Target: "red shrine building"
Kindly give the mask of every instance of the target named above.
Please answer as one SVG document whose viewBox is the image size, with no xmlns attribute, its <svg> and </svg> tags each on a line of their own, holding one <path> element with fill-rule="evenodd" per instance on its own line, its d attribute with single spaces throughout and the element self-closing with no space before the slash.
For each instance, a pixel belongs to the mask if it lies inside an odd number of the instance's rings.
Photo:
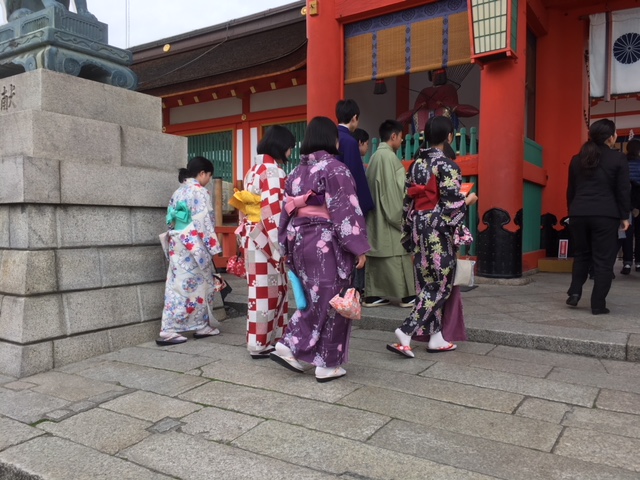
<svg viewBox="0 0 640 480">
<path fill-rule="evenodd" d="M 450 114 L 458 130 L 455 148 L 466 181 L 474 182 L 479 201 L 468 216 L 476 241 L 467 254 L 477 258 L 479 275 L 497 278 L 515 278 L 536 267 L 541 259 L 558 256 L 558 239 L 568 237 L 562 221 L 567 212 L 565 196 L 569 161 L 587 138 L 588 125 L 594 120 L 608 117 L 616 122 L 622 147 L 634 128 L 640 133 L 640 1 L 628 0 L 307 0 L 219 25 L 134 48 L 134 69 L 140 77 L 140 91 L 162 97 L 165 132 L 188 136 L 190 155 L 203 154 L 214 160 L 217 174 L 232 183 L 242 180 L 264 129 L 274 123 L 286 124 L 301 141 L 307 119 L 320 115 L 335 118 L 334 106 L 340 98 L 355 98 L 361 109 L 361 126 L 376 138 L 378 125 L 387 118 L 398 118 L 406 123 L 408 140 L 401 154 L 408 161 L 418 145 L 420 131 L 429 115 Z"/>
</svg>

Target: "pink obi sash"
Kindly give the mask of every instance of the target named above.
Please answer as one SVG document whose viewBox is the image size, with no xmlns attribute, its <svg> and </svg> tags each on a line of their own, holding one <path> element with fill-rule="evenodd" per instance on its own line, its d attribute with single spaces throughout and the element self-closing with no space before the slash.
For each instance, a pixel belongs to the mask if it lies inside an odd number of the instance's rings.
<svg viewBox="0 0 640 480">
<path fill-rule="evenodd" d="M 319 217 L 329 220 L 330 216 L 324 201 L 324 194 L 318 195 L 310 189 L 306 194 L 298 196 L 286 196 L 285 201 L 285 211 L 291 216 L 294 211 L 297 217 Z"/>
</svg>

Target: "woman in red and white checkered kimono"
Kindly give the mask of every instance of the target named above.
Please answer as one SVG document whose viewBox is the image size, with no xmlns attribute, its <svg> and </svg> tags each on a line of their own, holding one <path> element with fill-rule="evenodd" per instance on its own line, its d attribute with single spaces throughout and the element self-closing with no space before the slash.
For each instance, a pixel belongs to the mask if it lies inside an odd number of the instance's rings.
<svg viewBox="0 0 640 480">
<path fill-rule="evenodd" d="M 230 203 L 242 212 L 240 225 L 236 232 L 240 237 L 241 246 L 244 250 L 248 287 L 247 348 L 253 358 L 267 358 L 277 342 L 282 336 L 288 320 L 288 289 L 287 278 L 278 242 L 278 228 L 282 207 L 286 174 L 280 165 L 288 160 L 296 140 L 291 132 L 283 126 L 276 125 L 268 128 L 257 148 L 257 154 L 254 164 L 246 175 L 244 181 L 244 190 L 236 193 Z"/>
</svg>

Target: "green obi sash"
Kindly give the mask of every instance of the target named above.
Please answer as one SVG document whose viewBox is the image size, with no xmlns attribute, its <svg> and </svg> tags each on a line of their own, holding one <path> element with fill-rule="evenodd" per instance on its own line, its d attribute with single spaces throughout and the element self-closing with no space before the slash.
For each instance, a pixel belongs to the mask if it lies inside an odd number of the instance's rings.
<svg viewBox="0 0 640 480">
<path fill-rule="evenodd" d="M 167 216 L 166 217 L 166 223 L 170 225 L 173 224 L 175 230 L 184 230 L 192 221 L 191 213 L 190 209 L 185 201 L 181 201 L 177 203 L 175 207 L 169 207 Z"/>
</svg>

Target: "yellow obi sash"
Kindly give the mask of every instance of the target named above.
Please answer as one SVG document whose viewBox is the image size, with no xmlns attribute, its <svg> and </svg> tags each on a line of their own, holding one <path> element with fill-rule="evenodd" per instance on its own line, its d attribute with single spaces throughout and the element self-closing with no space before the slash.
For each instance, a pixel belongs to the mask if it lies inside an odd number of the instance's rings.
<svg viewBox="0 0 640 480">
<path fill-rule="evenodd" d="M 256 223 L 261 221 L 261 196 L 250 192 L 246 190 L 242 190 L 234 189 L 235 192 L 233 196 L 229 201 L 229 204 L 240 211 L 244 213 L 249 221 Z"/>
</svg>

